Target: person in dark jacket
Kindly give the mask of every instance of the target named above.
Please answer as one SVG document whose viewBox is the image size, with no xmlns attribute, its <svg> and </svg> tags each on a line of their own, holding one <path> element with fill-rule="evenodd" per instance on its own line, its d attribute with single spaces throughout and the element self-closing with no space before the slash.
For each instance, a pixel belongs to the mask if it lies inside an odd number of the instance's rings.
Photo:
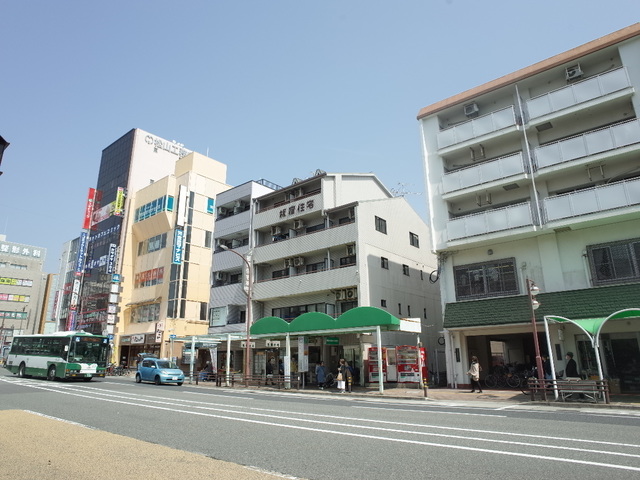
<svg viewBox="0 0 640 480">
<path fill-rule="evenodd" d="M 573 353 L 567 351 L 566 356 L 565 377 L 579 377 L 578 369 L 577 368 L 577 364 L 573 358 Z"/>
</svg>

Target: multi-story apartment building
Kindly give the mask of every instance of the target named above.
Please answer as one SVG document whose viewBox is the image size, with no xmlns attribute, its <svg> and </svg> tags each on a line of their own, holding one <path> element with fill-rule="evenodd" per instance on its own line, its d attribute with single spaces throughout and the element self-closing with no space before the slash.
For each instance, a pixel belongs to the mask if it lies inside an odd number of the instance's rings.
<svg viewBox="0 0 640 480">
<path fill-rule="evenodd" d="M 541 353 L 550 353 L 557 371 L 563 370 L 566 351 L 574 351 L 582 374 L 597 374 L 595 354 L 588 336 L 572 323 L 550 324 L 550 339 L 547 343 L 542 321 L 545 315 L 558 315 L 569 319 L 604 318 L 619 310 L 640 307 L 640 96 L 640 24 L 634 25 L 422 109 L 419 113 L 434 250 L 438 256 L 447 345 L 448 380 L 451 385 L 467 385 L 469 357 L 478 356 L 486 374 L 495 364 L 536 364 L 532 318 L 537 319 Z M 620 380 L 623 390 L 640 392 L 640 318 L 605 322 L 600 338 L 605 374 Z M 528 294 L 532 281 L 541 292 L 537 297 L 541 307 L 533 311 Z"/>
<path fill-rule="evenodd" d="M 47 275 L 42 271 L 46 255 L 46 248 L 6 241 L 6 235 L 0 235 L 0 348 L 4 354 L 4 349 L 8 347 L 12 341 L 13 335 L 38 333 L 46 287 Z"/>
<path fill-rule="evenodd" d="M 60 260 L 57 286 L 52 313 L 52 318 L 56 324 L 54 331 L 63 331 L 68 329 L 67 326 L 70 316 L 70 307 L 73 293 L 74 283 L 78 266 L 83 260 L 78 258 L 80 237 L 77 237 L 63 244 Z M 78 288 L 80 283 L 78 279 Z"/>
<path fill-rule="evenodd" d="M 214 253 L 211 302 L 212 310 L 210 333 L 221 335 L 228 332 L 242 332 L 246 329 L 247 287 L 251 286 L 251 319 L 253 323 L 267 317 L 277 317 L 290 322 L 306 312 L 319 312 L 335 317 L 355 307 L 376 306 L 398 317 L 418 317 L 422 325 L 422 340 L 427 346 L 436 345 L 441 317 L 437 286 L 429 282 L 429 275 L 435 268 L 435 258 L 429 251 L 429 228 L 402 197 L 394 197 L 373 174 L 342 174 L 317 171 L 313 177 L 304 180 L 296 179 L 293 184 L 285 188 L 251 182 L 221 195 L 218 204 L 220 208 L 215 231 L 217 247 Z M 344 334 L 327 341 L 319 336 L 308 345 L 309 364 L 322 360 L 332 369 L 343 356 L 360 370 L 372 337 L 356 334 Z M 251 363 L 253 374 L 264 373 L 266 362 L 283 360 L 283 346 L 276 346 L 263 339 L 256 342 Z M 416 334 L 385 332 L 383 346 L 416 345 Z M 236 344 L 232 368 L 241 369 L 244 352 Z M 250 265 L 251 276 L 246 274 Z"/>
<path fill-rule="evenodd" d="M 133 129 L 103 150 L 96 188 L 90 190 L 85 216 L 84 228 L 77 245 L 69 245 L 69 255 L 62 259 L 70 265 L 60 267 L 73 278 L 65 328 L 114 335 L 115 359 L 129 363 L 140 350 L 169 355 L 167 336 L 206 331 L 206 318 L 215 196 L 226 188 L 226 165 L 183 148 L 182 144 L 168 141 L 139 129 Z M 78 290 L 77 283 L 82 285 L 78 299 L 72 294 Z"/>
</svg>

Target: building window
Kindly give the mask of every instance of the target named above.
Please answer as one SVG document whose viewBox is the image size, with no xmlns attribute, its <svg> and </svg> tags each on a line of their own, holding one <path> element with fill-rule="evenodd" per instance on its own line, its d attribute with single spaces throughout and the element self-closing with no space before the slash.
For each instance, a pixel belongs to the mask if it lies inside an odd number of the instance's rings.
<svg viewBox="0 0 640 480">
<path fill-rule="evenodd" d="M 594 285 L 602 285 L 635 281 L 640 280 L 640 239 L 633 239 L 613 243 L 588 246 L 587 250 L 590 267 L 592 275 L 592 281 Z"/>
<path fill-rule="evenodd" d="M 386 308 L 387 306 L 387 301 L 385 299 L 381 299 L 381 307 Z"/>
<path fill-rule="evenodd" d="M 419 248 L 419 236 L 411 232 L 409 232 L 410 238 L 410 245 L 415 247 Z"/>
<path fill-rule="evenodd" d="M 210 231 L 205 230 L 204 247 L 207 248 L 211 248 L 212 244 L 212 232 Z"/>
<path fill-rule="evenodd" d="M 410 275 L 409 270 L 409 266 L 404 264 L 402 265 L 403 273 L 404 275 L 408 276 Z"/>
<path fill-rule="evenodd" d="M 389 269 L 389 263 L 387 258 L 383 257 L 381 257 L 381 268 L 385 269 Z"/>
<path fill-rule="evenodd" d="M 401 316 L 402 314 L 402 310 L 401 303 L 398 303 L 398 315 Z"/>
<path fill-rule="evenodd" d="M 515 259 L 511 258 L 488 263 L 460 266 L 454 268 L 455 283 L 457 300 L 505 295 L 519 294 L 515 264 Z"/>
<path fill-rule="evenodd" d="M 411 308 L 409 304 L 407 307 L 407 315 L 410 319 L 411 315 Z"/>
<path fill-rule="evenodd" d="M 375 229 L 380 232 L 385 234 L 387 233 L 387 229 L 386 220 L 376 216 L 375 219 Z"/>
</svg>

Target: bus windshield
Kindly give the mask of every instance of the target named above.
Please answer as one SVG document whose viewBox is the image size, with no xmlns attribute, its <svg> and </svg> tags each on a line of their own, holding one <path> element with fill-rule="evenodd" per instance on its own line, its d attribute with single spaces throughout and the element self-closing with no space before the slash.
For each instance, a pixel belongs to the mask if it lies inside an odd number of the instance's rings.
<svg viewBox="0 0 640 480">
<path fill-rule="evenodd" d="M 78 337 L 73 337 L 70 347 L 68 358 L 68 362 L 97 363 L 102 365 L 106 364 L 108 350 L 103 343 L 101 343 L 99 338 L 85 337 L 76 336 Z"/>
</svg>

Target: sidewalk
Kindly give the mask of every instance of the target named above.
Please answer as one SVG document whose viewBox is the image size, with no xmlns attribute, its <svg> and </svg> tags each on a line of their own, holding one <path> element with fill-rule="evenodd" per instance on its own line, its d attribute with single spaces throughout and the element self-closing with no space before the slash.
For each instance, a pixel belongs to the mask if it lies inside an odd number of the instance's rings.
<svg viewBox="0 0 640 480">
<path fill-rule="evenodd" d="M 551 393 L 546 401 L 532 401 L 530 395 L 526 395 L 520 390 L 485 390 L 481 393 L 472 393 L 467 389 L 453 389 L 444 387 L 428 388 L 426 394 L 422 388 L 393 384 L 385 384 L 382 395 L 379 391 L 378 385 L 366 387 L 354 386 L 352 391 L 344 395 L 351 396 L 377 397 L 387 399 L 414 400 L 420 400 L 436 402 L 455 402 L 461 404 L 468 404 L 479 405 L 497 402 L 501 404 L 524 405 L 533 407 L 543 405 L 563 406 L 577 408 L 617 408 L 640 409 L 640 394 L 618 394 L 610 396 L 610 404 L 596 403 L 585 401 L 556 401 Z M 306 388 L 286 390 L 269 386 L 249 387 L 250 389 L 285 393 L 296 393 L 340 396 L 338 389 L 320 389 L 312 385 L 307 385 Z M 216 387 L 214 382 L 200 382 L 198 386 L 209 388 L 245 389 L 246 387 L 237 384 L 233 387 Z"/>
</svg>

